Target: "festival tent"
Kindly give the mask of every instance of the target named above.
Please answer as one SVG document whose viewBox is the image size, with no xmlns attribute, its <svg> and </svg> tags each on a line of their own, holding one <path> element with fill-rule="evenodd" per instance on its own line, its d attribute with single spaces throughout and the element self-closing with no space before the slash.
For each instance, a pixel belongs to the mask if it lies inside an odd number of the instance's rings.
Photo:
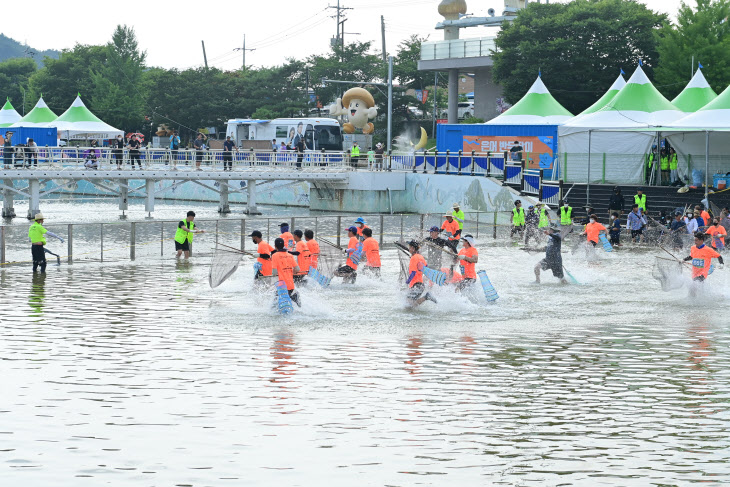
<svg viewBox="0 0 730 487">
<path fill-rule="evenodd" d="M 48 127 L 56 127 L 60 137 L 66 139 L 110 139 L 119 135 L 123 135 L 123 131 L 117 129 L 104 122 L 93 114 L 84 104 L 79 95 L 69 108 L 55 120 L 47 124 Z"/>
<path fill-rule="evenodd" d="M 626 81 L 621 73 L 609 89 L 601 98 L 588 108 L 575 117 L 578 117 L 596 112 L 605 107 L 608 103 L 612 101 L 619 92 L 626 84 Z"/>
<path fill-rule="evenodd" d="M 11 126 L 12 127 L 45 127 L 48 122 L 51 122 L 57 118 L 57 115 L 49 109 L 41 95 L 36 105 L 31 111 Z"/>
<path fill-rule="evenodd" d="M 15 110 L 11 103 L 9 99 L 7 99 L 6 102 L 0 111 L 0 127 L 8 127 L 14 123 L 21 119 L 21 115 Z"/>
<path fill-rule="evenodd" d="M 486 123 L 490 125 L 559 125 L 571 119 L 573 115 L 554 99 L 539 76 L 525 95 L 525 96 L 506 111 L 500 115 Z"/>
<path fill-rule="evenodd" d="M 640 66 L 639 66 L 626 84 L 607 105 L 595 112 L 577 117 L 559 127 L 559 150 L 563 167 L 562 176 L 565 180 L 596 181 L 639 182 L 643 180 L 645 155 L 659 137 L 654 127 L 670 126 L 685 115 L 664 97 L 652 84 Z M 595 160 L 589 177 L 586 170 L 591 164 L 589 153 Z"/>
<path fill-rule="evenodd" d="M 717 94 L 710 86 L 702 73 L 701 69 L 698 69 L 694 76 L 681 93 L 677 97 L 672 100 L 672 104 L 684 112 L 689 113 L 695 112 L 703 107 L 716 98 Z"/>
</svg>

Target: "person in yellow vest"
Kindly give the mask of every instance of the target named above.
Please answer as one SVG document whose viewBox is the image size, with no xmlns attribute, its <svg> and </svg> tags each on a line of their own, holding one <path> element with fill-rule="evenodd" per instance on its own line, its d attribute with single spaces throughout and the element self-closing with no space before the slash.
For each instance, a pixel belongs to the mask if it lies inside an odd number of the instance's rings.
<svg viewBox="0 0 730 487">
<path fill-rule="evenodd" d="M 643 188 L 638 188 L 637 193 L 634 197 L 634 204 L 638 205 L 638 206 L 642 213 L 647 213 L 647 196 L 643 192 Z"/>
<path fill-rule="evenodd" d="M 573 220 L 573 209 L 569 205 L 568 200 L 560 200 L 559 216 L 561 229 L 560 230 L 561 238 L 564 238 L 568 234 L 572 232 Z"/>
<path fill-rule="evenodd" d="M 522 238 L 524 234 L 525 226 L 525 211 L 522 207 L 521 200 L 515 200 L 514 204 L 516 208 L 513 208 L 511 218 L 512 228 L 510 236 L 512 238 L 515 234 L 519 234 L 519 237 Z"/>
<path fill-rule="evenodd" d="M 61 237 L 47 230 L 43 227 L 44 217 L 41 213 L 37 213 L 34 219 L 34 223 L 30 226 L 28 235 L 31 242 L 31 249 L 33 265 L 33 273 L 37 272 L 40 266 L 40 273 L 44 273 L 47 265 L 44 246 L 47 242 L 45 236 L 47 235 L 59 239 L 63 244 L 64 240 Z"/>
<path fill-rule="evenodd" d="M 452 215 L 454 219 L 458 222 L 460 231 L 461 230 L 463 230 L 463 225 L 465 220 L 465 216 L 464 212 L 460 209 L 460 205 L 458 202 L 453 204 L 453 208 Z"/>
<path fill-rule="evenodd" d="M 195 215 L 195 211 L 188 211 L 187 214 L 186 219 L 180 221 L 174 238 L 176 251 L 177 251 L 176 258 L 180 258 L 184 251 L 184 258 L 188 259 L 190 255 L 190 244 L 192 243 L 194 234 L 204 233 L 204 230 L 196 230 L 194 221 Z"/>
<path fill-rule="evenodd" d="M 536 210 L 539 218 L 538 227 L 539 231 L 543 231 L 549 227 L 551 223 L 551 218 L 548 211 L 547 206 L 543 203 L 538 203 L 536 206 Z"/>
<path fill-rule="evenodd" d="M 669 165 L 670 157 L 668 152 L 666 148 L 661 150 L 660 159 L 660 168 L 661 172 L 660 185 L 665 185 L 669 180 Z"/>
<path fill-rule="evenodd" d="M 670 180 L 670 184 L 673 185 L 678 182 L 678 157 L 676 152 L 673 147 L 670 151 L 669 158 Z"/>
<path fill-rule="evenodd" d="M 357 143 L 354 143 L 350 153 L 351 157 L 351 162 L 352 166 L 356 167 L 358 163 L 360 154 L 360 149 Z"/>
</svg>

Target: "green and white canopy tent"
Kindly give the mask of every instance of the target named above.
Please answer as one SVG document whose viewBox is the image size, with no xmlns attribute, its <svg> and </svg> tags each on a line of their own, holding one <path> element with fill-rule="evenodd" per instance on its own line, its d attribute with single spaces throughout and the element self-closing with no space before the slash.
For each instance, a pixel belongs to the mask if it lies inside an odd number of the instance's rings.
<svg viewBox="0 0 730 487">
<path fill-rule="evenodd" d="M 21 119 L 21 115 L 15 110 L 11 103 L 9 99 L 6 99 L 6 102 L 0 111 L 0 127 L 4 128 L 9 127 L 14 123 Z"/>
<path fill-rule="evenodd" d="M 620 91 L 627 84 L 622 74 L 621 73 L 609 89 L 601 98 L 588 108 L 575 117 L 576 118 L 599 111 L 611 102 Z"/>
<path fill-rule="evenodd" d="M 41 96 L 33 109 L 10 127 L 46 127 L 47 122 L 51 122 L 57 118 L 57 116 L 46 104 Z"/>
<path fill-rule="evenodd" d="M 644 157 L 658 137 L 655 127 L 670 126 L 685 115 L 656 89 L 639 65 L 626 84 L 607 105 L 595 112 L 577 117 L 559 127 L 559 151 L 562 161 L 574 161 L 570 163 L 564 163 L 564 169 L 563 178 L 569 180 L 600 180 L 639 181 L 643 179 Z M 608 164 L 596 164 L 589 170 L 590 162 L 589 153 L 598 159 L 610 160 Z"/>
<path fill-rule="evenodd" d="M 685 113 L 692 113 L 697 111 L 712 101 L 718 96 L 708 83 L 702 73 L 701 69 L 698 69 L 694 76 L 685 88 L 677 97 L 672 100 L 672 104 Z"/>
<path fill-rule="evenodd" d="M 46 124 L 47 127 L 55 127 L 58 131 L 59 137 L 63 139 L 110 139 L 119 135 L 123 135 L 123 131 L 115 128 L 104 122 L 93 114 L 84 104 L 78 95 L 75 100 L 69 108 L 55 120 Z"/>
<path fill-rule="evenodd" d="M 532 86 L 521 100 L 514 104 L 510 109 L 485 124 L 492 125 L 559 125 L 571 119 L 574 116 L 553 98 L 540 77 L 538 77 Z"/>
</svg>

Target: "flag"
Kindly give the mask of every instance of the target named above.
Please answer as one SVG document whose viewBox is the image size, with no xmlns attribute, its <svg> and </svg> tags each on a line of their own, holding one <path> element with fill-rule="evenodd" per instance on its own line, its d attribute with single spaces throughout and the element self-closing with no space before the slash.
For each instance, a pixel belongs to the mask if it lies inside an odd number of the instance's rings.
<svg viewBox="0 0 730 487">
<path fill-rule="evenodd" d="M 622 68 L 620 70 L 620 74 L 623 75 L 625 75 L 626 74 Z"/>
<path fill-rule="evenodd" d="M 703 68 L 703 65 L 702 64 L 698 62 L 698 68 L 701 69 Z"/>
<path fill-rule="evenodd" d="M 541 77 L 541 68 L 539 68 L 538 76 Z"/>
<path fill-rule="evenodd" d="M 641 59 L 639 59 L 639 66 L 643 66 L 643 63 Z"/>
<path fill-rule="evenodd" d="M 422 103 L 426 103 L 428 99 L 429 90 L 422 90 Z"/>
</svg>

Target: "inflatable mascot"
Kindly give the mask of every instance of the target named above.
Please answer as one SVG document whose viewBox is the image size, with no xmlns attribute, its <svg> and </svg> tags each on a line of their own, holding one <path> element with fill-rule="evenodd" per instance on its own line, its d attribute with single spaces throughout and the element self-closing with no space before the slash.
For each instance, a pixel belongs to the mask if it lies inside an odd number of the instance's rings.
<svg viewBox="0 0 730 487">
<path fill-rule="evenodd" d="M 374 124 L 367 121 L 373 119 L 377 116 L 377 110 L 373 96 L 366 90 L 362 88 L 352 88 L 345 92 L 342 99 L 337 99 L 335 103 L 330 108 L 330 114 L 335 116 L 346 115 L 348 120 L 343 126 L 343 131 L 348 134 L 353 134 L 356 129 L 361 129 L 364 134 L 372 134 L 374 131 Z"/>
</svg>

